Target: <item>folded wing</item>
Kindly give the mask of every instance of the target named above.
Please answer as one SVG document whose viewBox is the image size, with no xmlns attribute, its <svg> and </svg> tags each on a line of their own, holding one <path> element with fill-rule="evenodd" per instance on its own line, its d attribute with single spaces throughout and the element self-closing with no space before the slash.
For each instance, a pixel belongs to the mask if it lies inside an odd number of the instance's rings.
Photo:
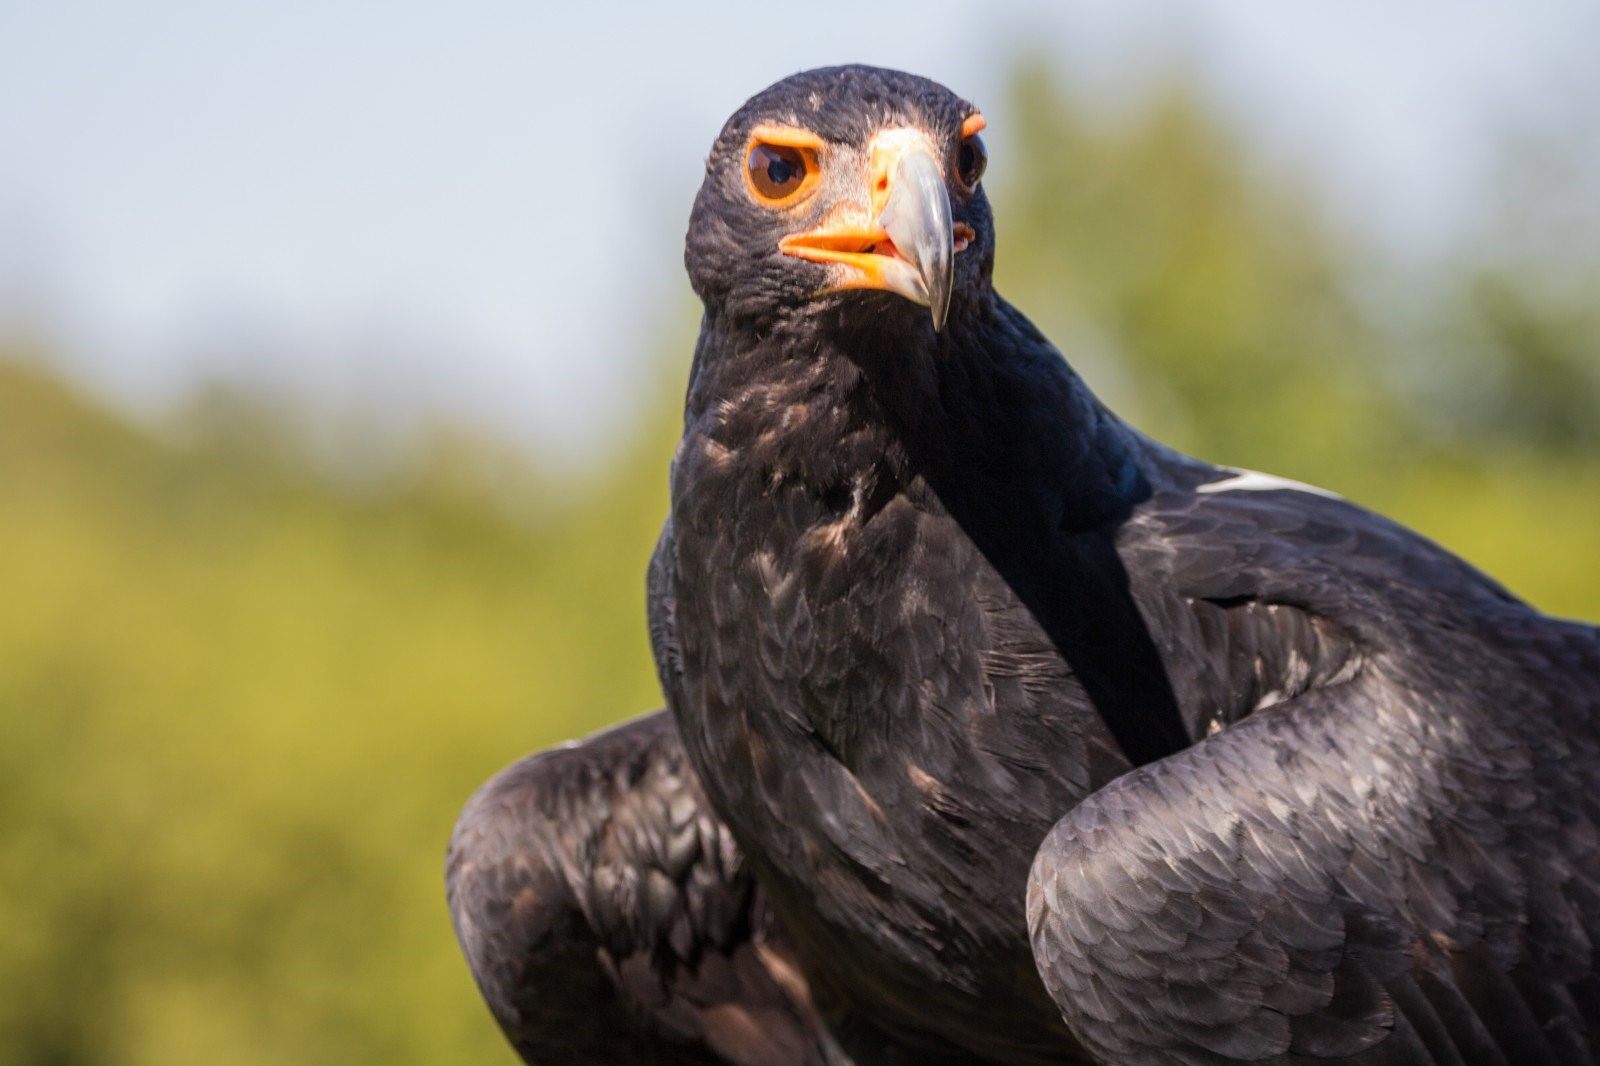
<svg viewBox="0 0 1600 1066">
<path fill-rule="evenodd" d="M 1271 706 L 1176 755 L 1133 771 L 1095 794 L 1057 824 L 1038 853 L 1027 893 L 1029 927 L 1039 971 L 1071 1027 L 1105 1062 L 1140 1063 L 1584 1064 L 1600 1061 L 1600 992 L 1594 949 L 1600 942 L 1600 633 L 1509 609 L 1496 647 L 1471 654 L 1480 633 L 1443 633 L 1432 654 L 1374 655 L 1361 674 Z"/>
<path fill-rule="evenodd" d="M 707 808 L 668 715 L 656 713 L 579 743 L 531 756 L 493 777 L 469 802 L 456 826 L 447 861 L 448 896 L 458 938 L 483 995 L 511 1042 L 527 1063 L 720 1063 L 812 1066 L 830 1061 L 808 994 L 766 905 L 725 827 Z"/>
</svg>

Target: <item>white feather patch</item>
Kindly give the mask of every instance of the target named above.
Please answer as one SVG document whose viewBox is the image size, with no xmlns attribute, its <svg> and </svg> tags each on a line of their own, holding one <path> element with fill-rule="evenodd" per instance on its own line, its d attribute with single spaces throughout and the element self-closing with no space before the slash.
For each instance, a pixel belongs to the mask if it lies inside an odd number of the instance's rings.
<svg viewBox="0 0 1600 1066">
<path fill-rule="evenodd" d="M 1200 486 L 1195 490 L 1200 493 L 1215 493 L 1231 491 L 1263 491 L 1278 490 L 1299 491 L 1334 499 L 1343 499 L 1337 493 L 1302 482 L 1256 471 L 1239 469 L 1234 471 L 1235 476 Z"/>
</svg>

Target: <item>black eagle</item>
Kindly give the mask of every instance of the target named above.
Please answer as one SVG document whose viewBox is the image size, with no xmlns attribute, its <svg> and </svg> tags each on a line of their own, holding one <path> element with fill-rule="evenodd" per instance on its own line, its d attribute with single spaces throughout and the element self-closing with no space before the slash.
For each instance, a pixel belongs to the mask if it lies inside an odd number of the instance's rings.
<svg viewBox="0 0 1600 1066">
<path fill-rule="evenodd" d="M 488 783 L 462 814 L 448 861 L 450 903 L 464 951 L 494 1014 L 528 1062 L 945 1063 L 1575 1064 L 1600 1062 L 1600 630 L 1543 616 L 1425 538 L 1316 488 L 1188 459 L 1144 437 L 1103 408 L 1044 337 L 991 287 L 994 238 L 977 109 L 934 82 L 856 65 L 812 71 L 779 82 L 742 106 L 715 141 L 690 223 L 685 263 L 705 308 L 671 480 L 671 511 L 649 571 L 650 627 L 669 710 L 515 765 Z"/>
</svg>

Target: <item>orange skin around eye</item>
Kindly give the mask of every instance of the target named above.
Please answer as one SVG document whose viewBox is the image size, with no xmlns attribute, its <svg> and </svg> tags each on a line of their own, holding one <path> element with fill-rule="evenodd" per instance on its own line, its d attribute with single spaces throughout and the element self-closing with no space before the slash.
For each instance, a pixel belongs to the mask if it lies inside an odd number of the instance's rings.
<svg viewBox="0 0 1600 1066">
<path fill-rule="evenodd" d="M 772 124 L 760 124 L 752 130 L 749 144 L 764 143 L 803 150 L 820 151 L 825 145 L 825 141 L 817 134 L 804 128 Z"/>
<path fill-rule="evenodd" d="M 779 198 L 770 197 L 759 190 L 751 178 L 748 163 L 744 169 L 745 182 L 750 193 L 758 202 L 771 207 L 790 207 L 803 201 L 815 188 L 821 177 L 821 171 L 817 157 L 825 143 L 821 137 L 811 131 L 796 127 L 762 124 L 753 130 L 746 149 L 747 161 L 751 152 L 764 145 L 791 149 L 799 152 L 805 164 L 805 174 L 799 186 L 787 195 Z"/>
<path fill-rule="evenodd" d="M 961 128 L 961 135 L 963 139 L 974 135 L 986 128 L 986 121 L 981 113 L 974 113 L 965 120 Z"/>
</svg>

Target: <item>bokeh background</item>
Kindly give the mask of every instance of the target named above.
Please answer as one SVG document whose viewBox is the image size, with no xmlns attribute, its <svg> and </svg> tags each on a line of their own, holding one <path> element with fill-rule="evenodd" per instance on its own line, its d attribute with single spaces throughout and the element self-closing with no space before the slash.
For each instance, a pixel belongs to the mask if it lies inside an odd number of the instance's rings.
<svg viewBox="0 0 1600 1066">
<path fill-rule="evenodd" d="M 644 563 L 665 508 L 665 473 L 697 311 L 680 270 L 680 237 L 706 148 L 727 114 L 762 85 L 802 67 L 858 59 L 929 73 L 979 102 L 991 122 L 989 187 L 1000 225 L 998 280 L 1112 404 L 1149 432 L 1211 459 L 1316 481 L 1412 523 L 1555 613 L 1600 619 L 1600 11 L 1588 3 L 1012 4 L 589 5 L 8 1 L 0 7 L 0 1064 L 511 1063 L 458 958 L 441 897 L 441 853 L 457 808 L 479 781 L 520 754 L 658 705 L 642 617 Z"/>
</svg>

